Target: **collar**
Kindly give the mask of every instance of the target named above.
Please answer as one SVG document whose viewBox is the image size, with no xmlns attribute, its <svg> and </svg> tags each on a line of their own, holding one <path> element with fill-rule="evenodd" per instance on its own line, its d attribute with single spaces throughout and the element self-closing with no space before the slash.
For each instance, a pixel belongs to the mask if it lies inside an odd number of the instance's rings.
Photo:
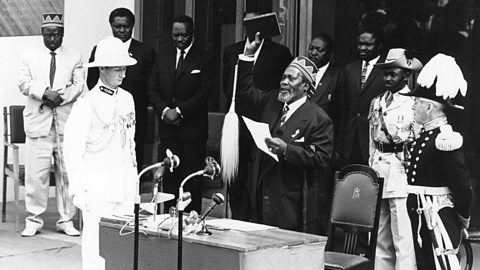
<svg viewBox="0 0 480 270">
<path fill-rule="evenodd" d="M 98 89 L 99 91 L 104 93 L 110 96 L 116 96 L 118 93 L 118 86 L 117 89 L 113 89 L 109 87 L 107 87 L 104 83 L 99 80 L 98 85 Z"/>
<path fill-rule="evenodd" d="M 307 98 L 306 94 L 305 96 L 289 104 L 288 103 L 289 110 L 289 112 L 293 113 L 295 111 L 302 105 L 306 102 Z M 284 103 L 284 108 L 285 106 L 287 103 Z"/>
<path fill-rule="evenodd" d="M 132 40 L 132 38 L 128 39 L 127 41 L 123 42 L 123 43 L 127 49 L 128 50 L 129 50 Z"/>
<path fill-rule="evenodd" d="M 429 131 L 437 128 L 440 127 L 444 126 L 448 124 L 447 118 L 446 116 L 442 116 L 440 117 L 435 119 L 428 122 L 423 125 L 425 131 Z"/>
<path fill-rule="evenodd" d="M 60 47 L 59 47 L 54 51 L 56 54 L 57 56 L 60 52 L 61 53 L 63 46 L 62 44 Z M 51 50 L 44 46 L 44 50 L 46 54 L 50 55 Z"/>
<path fill-rule="evenodd" d="M 319 68 L 318 69 L 318 70 L 315 77 L 315 88 L 317 87 L 320 81 L 323 77 L 330 64 L 328 61 L 325 65 Z"/>
<path fill-rule="evenodd" d="M 378 55 L 378 56 L 374 58 L 369 61 L 368 60 L 369 67 L 373 67 L 379 60 L 380 59 L 380 55 Z M 364 60 L 362 60 L 362 66 L 364 65 L 366 61 Z"/>
<path fill-rule="evenodd" d="M 190 45 L 184 49 L 185 54 L 184 57 L 186 57 L 193 44 L 193 40 Z M 181 51 L 177 46 L 176 48 L 177 56 L 179 56 L 181 52 Z"/>
</svg>

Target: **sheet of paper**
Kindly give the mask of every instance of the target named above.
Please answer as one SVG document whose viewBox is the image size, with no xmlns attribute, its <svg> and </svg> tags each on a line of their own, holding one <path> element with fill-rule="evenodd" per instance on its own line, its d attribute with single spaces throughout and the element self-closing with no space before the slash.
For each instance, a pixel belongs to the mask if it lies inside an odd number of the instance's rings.
<svg viewBox="0 0 480 270">
<path fill-rule="evenodd" d="M 257 122 L 250 119 L 246 117 L 242 116 L 246 125 L 252 136 L 257 147 L 264 152 L 273 158 L 278 162 L 278 158 L 277 155 L 270 152 L 266 143 L 265 142 L 265 138 L 272 138 L 269 130 L 269 126 L 267 123 Z"/>
<path fill-rule="evenodd" d="M 237 220 L 222 218 L 224 219 L 210 219 L 206 220 L 206 224 L 215 228 L 222 229 L 229 229 L 247 232 L 252 231 L 257 231 L 270 229 L 277 228 L 277 227 L 270 226 L 261 224 L 246 222 Z"/>
</svg>

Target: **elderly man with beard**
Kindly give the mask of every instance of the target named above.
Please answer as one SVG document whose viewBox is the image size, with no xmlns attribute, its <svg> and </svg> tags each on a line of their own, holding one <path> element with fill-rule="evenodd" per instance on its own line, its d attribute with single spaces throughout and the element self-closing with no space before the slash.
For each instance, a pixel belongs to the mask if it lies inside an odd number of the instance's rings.
<svg viewBox="0 0 480 270">
<path fill-rule="evenodd" d="M 423 64 L 417 59 L 412 57 L 411 53 L 404 49 L 399 48 L 390 50 L 384 63 L 374 65 L 384 70 L 385 92 L 372 100 L 369 116 L 370 128 L 370 154 L 369 165 L 378 172 L 380 176 L 384 178 L 384 185 L 378 233 L 376 252 L 375 269 L 396 270 L 404 269 L 415 270 L 416 264 L 413 249 L 412 233 L 409 227 L 410 222 L 407 211 L 406 205 L 407 191 L 406 193 L 407 182 L 404 164 L 404 147 L 413 137 L 414 117 L 412 107 L 414 99 L 400 94 L 410 92 L 407 82 L 412 72 L 421 70 Z"/>
<path fill-rule="evenodd" d="M 314 63 L 305 57 L 298 57 L 293 60 L 283 73 L 279 90 L 271 91 L 267 93 L 253 86 L 252 79 L 253 56 L 260 45 L 259 33 L 258 32 L 255 41 L 247 43 L 244 53 L 239 56 L 238 90 L 237 97 L 240 107 L 253 106 L 260 113 L 256 115 L 246 115 L 257 121 L 268 123 L 273 138 L 266 138 L 265 141 L 270 151 L 278 156 L 278 163 L 270 156 L 258 149 L 252 152 L 251 176 L 247 184 L 252 214 L 252 221 L 291 230 L 311 232 L 318 219 L 317 203 L 318 193 L 318 183 L 313 170 L 327 166 L 333 150 L 333 128 L 332 123 L 325 111 L 307 99 L 307 91 L 312 87 L 317 69 Z"/>
</svg>

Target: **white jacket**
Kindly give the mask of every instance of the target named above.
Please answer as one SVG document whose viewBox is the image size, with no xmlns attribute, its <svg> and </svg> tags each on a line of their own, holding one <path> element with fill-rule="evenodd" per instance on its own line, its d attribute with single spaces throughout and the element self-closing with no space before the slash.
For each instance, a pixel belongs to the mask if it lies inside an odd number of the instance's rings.
<svg viewBox="0 0 480 270">
<path fill-rule="evenodd" d="M 111 95 L 100 91 L 101 82 L 74 105 L 65 127 L 64 144 L 64 157 L 67 172 L 69 176 L 70 186 L 69 190 L 70 194 L 84 196 L 87 202 L 91 201 L 100 202 L 131 202 L 133 206 L 137 176 L 134 135 L 135 135 L 135 114 L 133 98 L 130 93 L 120 88 Z"/>
<path fill-rule="evenodd" d="M 18 84 L 20 92 L 28 97 L 26 106 L 23 113 L 24 117 L 24 125 L 26 136 L 34 138 L 48 135 L 52 126 L 53 116 L 52 110 L 45 105 L 42 111 L 40 109 L 43 94 L 50 85 L 49 78 L 51 57 L 49 48 L 44 47 L 40 49 L 33 49 L 25 52 L 19 73 Z M 64 124 L 68 117 L 73 103 L 80 96 L 86 92 L 84 85 L 85 77 L 85 73 L 80 52 L 61 45 L 56 51 L 56 64 L 55 75 L 52 90 L 57 90 L 62 93 L 61 97 L 65 100 L 56 108 L 59 127 L 59 134 L 63 133 Z"/>
</svg>

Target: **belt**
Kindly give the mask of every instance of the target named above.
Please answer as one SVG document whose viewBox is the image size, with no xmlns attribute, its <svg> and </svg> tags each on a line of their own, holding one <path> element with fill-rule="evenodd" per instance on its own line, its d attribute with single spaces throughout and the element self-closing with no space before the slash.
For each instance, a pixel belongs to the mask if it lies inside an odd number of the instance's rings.
<svg viewBox="0 0 480 270">
<path fill-rule="evenodd" d="M 403 145 L 402 143 L 396 144 L 387 143 L 377 142 L 375 140 L 374 145 L 375 143 L 375 148 L 384 153 L 397 153 L 403 151 Z"/>
<path fill-rule="evenodd" d="M 435 195 L 446 195 L 451 193 L 450 189 L 447 187 L 437 187 L 421 186 L 407 185 L 407 193 L 412 194 L 416 194 Z"/>
</svg>

